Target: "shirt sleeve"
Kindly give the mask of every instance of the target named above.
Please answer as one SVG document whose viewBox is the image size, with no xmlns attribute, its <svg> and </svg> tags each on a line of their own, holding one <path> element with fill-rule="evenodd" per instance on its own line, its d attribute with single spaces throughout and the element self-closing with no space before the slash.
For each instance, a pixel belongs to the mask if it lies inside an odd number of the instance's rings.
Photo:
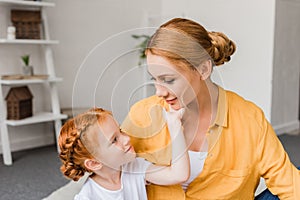
<svg viewBox="0 0 300 200">
<path fill-rule="evenodd" d="M 90 200 L 88 197 L 78 194 L 76 196 L 75 194 L 74 200 Z"/>
<path fill-rule="evenodd" d="M 138 174 L 140 173 L 145 175 L 147 169 L 151 163 L 151 162 L 148 161 L 143 158 L 136 158 L 134 161 L 124 166 L 123 170 L 128 171 L 134 174 Z"/>
<path fill-rule="evenodd" d="M 140 170 L 144 173 L 144 177 L 145 179 L 145 174 L 148 168 L 152 163 L 148 161 L 143 158 L 137 158 L 138 165 Z"/>
<path fill-rule="evenodd" d="M 265 180 L 267 186 L 272 193 L 277 196 L 281 199 L 290 200 L 300 199 L 300 172 L 291 162 L 288 155 L 285 151 L 281 143 L 270 124 L 265 118 L 262 125 L 262 134 L 260 138 L 258 149 L 258 153 L 260 160 L 259 165 L 259 169 L 261 174 Z"/>
<path fill-rule="evenodd" d="M 165 120 L 162 114 L 162 105 L 151 102 L 143 100 L 134 105 L 121 125 L 121 129 L 129 135 L 131 139 L 131 144 L 133 145 L 138 157 L 142 157 L 155 164 L 164 165 L 168 165 L 171 163 L 172 153 L 170 136 L 167 128 Z"/>
</svg>

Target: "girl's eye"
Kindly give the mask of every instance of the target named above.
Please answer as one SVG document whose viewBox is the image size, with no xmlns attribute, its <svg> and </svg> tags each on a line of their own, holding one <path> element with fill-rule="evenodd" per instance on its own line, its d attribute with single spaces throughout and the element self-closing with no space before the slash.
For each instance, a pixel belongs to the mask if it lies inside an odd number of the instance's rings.
<svg viewBox="0 0 300 200">
<path fill-rule="evenodd" d="M 117 141 L 117 137 L 114 137 L 113 141 L 112 139 L 112 143 L 118 142 Z"/>
<path fill-rule="evenodd" d="M 150 80 L 155 81 L 157 80 L 153 77 L 151 77 Z"/>
</svg>

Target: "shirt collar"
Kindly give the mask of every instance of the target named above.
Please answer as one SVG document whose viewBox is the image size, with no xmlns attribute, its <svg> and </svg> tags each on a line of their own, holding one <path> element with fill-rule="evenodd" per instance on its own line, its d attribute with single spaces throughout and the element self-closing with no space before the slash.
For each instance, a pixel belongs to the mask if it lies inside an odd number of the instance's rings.
<svg viewBox="0 0 300 200">
<path fill-rule="evenodd" d="M 217 126 L 227 127 L 227 123 L 228 109 L 228 104 L 226 98 L 226 92 L 222 87 L 218 86 L 219 91 L 218 98 L 218 107 L 216 116 L 215 121 L 213 125 L 219 125 Z"/>
</svg>

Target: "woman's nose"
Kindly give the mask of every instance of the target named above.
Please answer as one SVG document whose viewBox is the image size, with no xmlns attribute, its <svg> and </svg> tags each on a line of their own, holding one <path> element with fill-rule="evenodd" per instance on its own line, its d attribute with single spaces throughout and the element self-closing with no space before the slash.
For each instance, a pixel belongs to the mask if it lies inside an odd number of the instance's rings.
<svg viewBox="0 0 300 200">
<path fill-rule="evenodd" d="M 156 83 L 155 85 L 156 91 L 156 95 L 159 97 L 164 97 L 168 95 L 168 91 L 167 90 L 163 85 L 159 84 Z"/>
</svg>

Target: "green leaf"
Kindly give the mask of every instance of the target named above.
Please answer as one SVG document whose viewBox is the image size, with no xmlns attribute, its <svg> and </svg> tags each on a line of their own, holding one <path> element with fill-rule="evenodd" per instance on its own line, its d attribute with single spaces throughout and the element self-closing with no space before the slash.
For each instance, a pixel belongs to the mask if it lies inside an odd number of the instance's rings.
<svg viewBox="0 0 300 200">
<path fill-rule="evenodd" d="M 24 61 L 25 66 L 29 66 L 30 56 L 31 55 L 26 54 L 28 55 L 21 56 L 23 63 Z"/>
<path fill-rule="evenodd" d="M 141 35 L 130 35 L 135 39 L 140 39 L 141 41 L 142 42 L 135 46 L 138 48 L 139 48 L 139 61 L 138 65 L 139 63 L 139 66 L 146 57 L 145 52 L 147 45 L 148 42 L 151 37 L 151 36 L 143 34 Z"/>
</svg>

